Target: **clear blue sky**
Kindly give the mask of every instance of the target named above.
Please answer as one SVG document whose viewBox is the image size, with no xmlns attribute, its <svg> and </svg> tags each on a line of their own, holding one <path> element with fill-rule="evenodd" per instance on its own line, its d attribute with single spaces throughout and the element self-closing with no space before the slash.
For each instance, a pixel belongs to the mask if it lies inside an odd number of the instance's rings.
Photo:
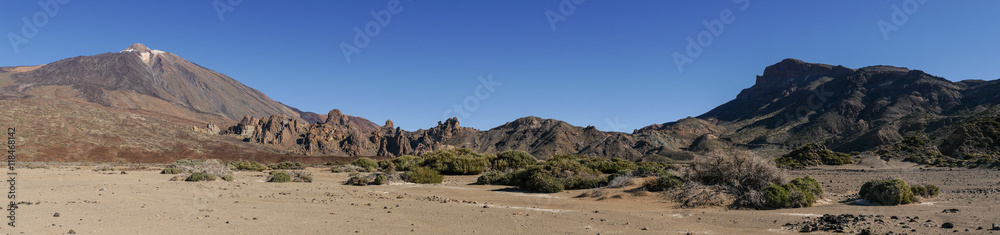
<svg viewBox="0 0 1000 235">
<path fill-rule="evenodd" d="M 243 1 L 220 16 L 212 1 L 72 1 L 65 4 L 50 17 L 35 1 L 7 1 L 0 9 L 0 31 L 8 40 L 0 45 L 0 65 L 37 65 L 70 57 L 120 51 L 137 42 L 176 54 L 205 67 L 221 72 L 290 106 L 323 114 L 336 107 L 347 114 L 365 117 L 381 125 L 387 118 L 407 130 L 433 127 L 457 103 L 479 104 L 459 119 L 463 125 L 485 130 L 526 115 L 558 119 L 580 126 L 593 125 L 599 129 L 625 131 L 698 115 L 734 98 L 740 90 L 749 87 L 765 67 L 786 58 L 851 67 L 885 64 L 919 69 L 954 81 L 973 78 L 993 80 L 1000 76 L 1000 1 L 912 1 L 918 8 L 902 0 L 874 1 L 750 1 L 748 8 L 732 1 L 627 1 L 585 0 L 566 16 L 561 14 L 559 0 L 483 1 L 400 1 L 401 9 L 349 63 L 342 52 L 341 42 L 354 44 L 355 29 L 375 20 L 368 12 L 386 10 L 389 0 L 351 1 Z M 676 52 L 686 54 L 687 39 L 707 30 L 702 21 L 718 20 L 723 11 L 731 11 L 731 20 L 680 73 L 672 55 Z M 22 16 L 30 19 L 40 11 L 38 20 L 49 19 L 27 43 L 19 44 L 17 54 L 9 42 L 9 33 L 22 35 Z M 475 97 L 479 78 L 489 76 L 501 84 L 492 91 L 480 88 L 480 98 Z M 881 19 L 899 29 L 884 36 L 877 23 Z M 563 16 L 554 30 L 546 16 L 546 10 Z M 907 19 L 897 26 L 892 20 L 894 4 Z"/>
</svg>

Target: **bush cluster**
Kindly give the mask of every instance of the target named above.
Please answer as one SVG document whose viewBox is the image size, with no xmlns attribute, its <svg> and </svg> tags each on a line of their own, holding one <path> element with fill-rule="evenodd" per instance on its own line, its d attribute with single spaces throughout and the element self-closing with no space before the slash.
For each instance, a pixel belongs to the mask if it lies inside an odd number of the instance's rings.
<svg viewBox="0 0 1000 235">
<path fill-rule="evenodd" d="M 901 205 L 916 202 L 916 196 L 925 197 L 933 197 L 939 195 L 939 188 L 932 184 L 911 186 L 901 179 L 874 179 L 863 184 L 858 194 L 860 199 L 864 199 L 872 203 L 884 205 Z"/>
<path fill-rule="evenodd" d="M 823 192 L 821 187 L 817 181 L 808 176 L 793 179 L 790 183 L 780 184 L 770 184 L 763 189 L 764 197 L 765 198 L 764 205 L 758 205 L 773 209 L 793 207 L 793 208 L 806 207 L 812 206 L 816 200 Z"/>
<path fill-rule="evenodd" d="M 836 165 L 853 164 L 848 154 L 833 151 L 818 143 L 808 143 L 784 156 L 775 159 L 776 164 L 780 167 L 791 168 L 801 168 L 823 164 L 828 165 Z"/>
<path fill-rule="evenodd" d="M 873 203 L 884 205 L 899 205 L 911 203 L 915 201 L 914 195 L 912 189 L 905 181 L 898 179 L 877 179 L 875 180 L 871 180 L 862 185 L 861 189 L 859 191 L 859 197 Z"/>
<path fill-rule="evenodd" d="M 536 164 L 539 161 L 535 157 L 531 155 L 526 152 L 517 150 L 512 150 L 501 153 L 494 158 L 490 160 L 490 166 L 491 170 L 498 171 L 504 171 L 508 170 L 524 168 L 528 166 Z"/>
<path fill-rule="evenodd" d="M 474 175 L 479 174 L 486 170 L 488 160 L 492 156 L 477 153 L 469 149 L 462 148 L 460 149 L 453 149 L 439 150 L 424 154 L 420 163 L 421 166 L 426 167 L 447 175 Z"/>
<path fill-rule="evenodd" d="M 272 182 L 279 183 L 290 182 L 292 181 L 292 177 L 288 172 L 284 170 L 279 170 L 281 171 L 271 171 L 267 180 L 267 182 Z"/>
<path fill-rule="evenodd" d="M 285 162 L 270 164 L 267 166 L 271 169 L 276 170 L 298 170 L 305 169 L 305 165 L 303 163 L 299 162 L 295 162 L 285 161 Z"/>
<path fill-rule="evenodd" d="M 607 182 L 607 177 L 602 176 L 600 172 L 586 166 L 579 161 L 579 159 L 571 157 L 556 157 L 537 165 L 531 165 L 525 168 L 513 170 L 504 174 L 491 172 L 480 177 L 476 182 L 487 184 L 495 184 L 515 186 L 523 189 L 547 193 L 559 192 L 566 189 L 586 189 L 599 187 Z"/>
<path fill-rule="evenodd" d="M 396 170 L 403 171 L 408 171 L 419 164 L 420 158 L 412 155 L 404 155 L 391 160 L 391 161 L 396 168 Z"/>
<path fill-rule="evenodd" d="M 408 182 L 423 184 L 430 184 L 441 183 L 443 180 L 443 176 L 440 175 L 438 171 L 427 167 L 414 167 L 409 171 L 407 171 L 404 175 L 405 180 Z"/>
<path fill-rule="evenodd" d="M 182 169 L 174 168 L 170 167 L 172 168 L 164 168 L 161 172 L 161 174 L 178 174 L 183 173 Z"/>
<path fill-rule="evenodd" d="M 214 175 L 201 172 L 194 172 L 184 180 L 187 181 L 195 181 L 193 182 L 200 181 L 212 181 L 216 180 L 216 176 Z"/>
<path fill-rule="evenodd" d="M 228 175 L 231 179 L 232 170 L 220 161 L 216 159 L 202 160 L 182 159 L 170 164 L 161 171 L 161 174 L 175 174 L 189 173 L 191 174 L 184 177 L 186 181 L 213 181 Z"/>
<path fill-rule="evenodd" d="M 262 171 L 267 170 L 267 166 L 264 165 L 258 162 L 253 161 L 241 160 L 233 161 L 225 163 L 229 168 L 233 170 L 246 171 Z"/>
<path fill-rule="evenodd" d="M 671 175 L 661 176 L 652 180 L 647 181 L 643 184 L 647 191 L 656 192 L 663 191 L 676 188 L 682 185 L 683 183 L 679 177 Z"/>
<path fill-rule="evenodd" d="M 363 169 L 363 171 L 368 172 L 373 172 L 377 170 L 379 166 L 378 161 L 369 158 L 363 157 L 357 159 L 350 164 L 356 166 L 357 166 Z"/>
</svg>

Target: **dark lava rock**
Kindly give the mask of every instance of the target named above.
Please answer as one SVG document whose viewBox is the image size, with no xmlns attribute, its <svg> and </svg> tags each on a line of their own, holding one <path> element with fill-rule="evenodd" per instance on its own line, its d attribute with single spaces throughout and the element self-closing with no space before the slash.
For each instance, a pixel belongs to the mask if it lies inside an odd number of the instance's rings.
<svg viewBox="0 0 1000 235">
<path fill-rule="evenodd" d="M 950 222 L 946 222 L 941 225 L 941 228 L 950 229 L 950 228 L 954 228 L 954 224 Z"/>
</svg>

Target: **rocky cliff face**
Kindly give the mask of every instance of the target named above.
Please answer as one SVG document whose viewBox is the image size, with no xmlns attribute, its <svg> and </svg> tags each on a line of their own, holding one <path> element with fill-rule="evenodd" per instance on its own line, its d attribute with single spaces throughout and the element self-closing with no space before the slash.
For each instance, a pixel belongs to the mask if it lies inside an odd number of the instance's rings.
<svg viewBox="0 0 1000 235">
<path fill-rule="evenodd" d="M 774 145 L 792 148 L 816 141 L 839 151 L 864 151 L 901 141 L 906 136 L 927 136 L 937 143 L 942 143 L 962 122 L 1000 103 L 998 82 L 970 81 L 954 82 L 917 70 L 888 66 L 871 66 L 855 70 L 838 66 L 806 63 L 798 60 L 787 59 L 765 69 L 763 75 L 758 77 L 755 85 L 742 91 L 735 99 L 704 114 L 698 118 L 721 120 L 720 125 L 726 130 L 718 137 L 746 146 Z"/>
<path fill-rule="evenodd" d="M 671 146 L 665 146 L 650 140 L 648 136 L 636 136 L 624 133 L 602 132 L 592 127 L 577 127 L 558 120 L 529 117 L 521 118 L 498 127 L 485 131 L 460 126 L 457 118 L 451 118 L 429 129 L 411 132 L 395 128 L 390 120 L 376 130 L 370 131 L 358 126 L 337 110 L 332 110 L 324 123 L 304 125 L 294 128 L 284 125 L 276 131 L 252 131 L 269 128 L 268 123 L 283 119 L 292 126 L 292 121 L 288 117 L 272 116 L 267 121 L 246 118 L 238 124 L 231 127 L 224 134 L 240 136 L 246 141 L 284 149 L 294 153 L 310 155 L 367 156 L 387 156 L 418 155 L 440 149 L 467 148 L 486 153 L 497 153 L 509 150 L 523 150 L 541 158 L 564 154 L 582 154 L 596 156 L 618 157 L 637 160 L 652 154 L 680 150 Z M 286 143 L 299 143 L 292 146 Z"/>
</svg>

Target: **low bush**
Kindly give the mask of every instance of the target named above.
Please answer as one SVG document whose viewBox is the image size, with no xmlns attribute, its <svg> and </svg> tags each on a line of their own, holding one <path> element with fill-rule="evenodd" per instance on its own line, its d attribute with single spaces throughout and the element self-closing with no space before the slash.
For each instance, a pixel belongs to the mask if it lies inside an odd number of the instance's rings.
<svg viewBox="0 0 1000 235">
<path fill-rule="evenodd" d="M 348 179 L 345 183 L 345 184 L 350 185 L 361 186 L 365 186 L 369 184 L 370 182 L 369 177 L 368 179 L 367 175 L 363 175 L 359 173 L 351 173 Z"/>
<path fill-rule="evenodd" d="M 397 170 L 397 168 L 394 163 L 390 160 L 379 160 L 378 163 L 378 169 L 383 170 L 381 171 L 391 172 Z"/>
<path fill-rule="evenodd" d="M 194 172 L 184 180 L 187 181 L 194 181 L 192 182 L 201 181 L 213 181 L 217 179 L 217 176 L 214 175 L 201 172 Z"/>
<path fill-rule="evenodd" d="M 785 187 L 775 184 L 770 184 L 762 189 L 764 193 L 766 201 L 766 206 L 772 208 L 783 208 L 788 207 L 791 203 L 789 197 L 788 192 Z"/>
<path fill-rule="evenodd" d="M 809 166 L 814 166 L 822 164 L 831 165 L 841 165 L 854 163 L 850 159 L 850 155 L 843 153 L 835 152 L 818 143 L 811 143 L 802 146 L 786 155 L 785 155 L 774 160 L 779 167 L 790 168 L 801 168 Z"/>
<path fill-rule="evenodd" d="M 915 198 L 912 189 L 905 181 L 898 179 L 877 179 L 866 182 L 859 191 L 859 197 L 865 199 L 869 202 L 884 205 L 895 205 L 908 204 L 914 202 Z"/>
<path fill-rule="evenodd" d="M 378 161 L 368 158 L 363 157 L 357 159 L 351 163 L 352 165 L 360 167 L 366 172 L 374 172 L 379 167 L 378 162 Z"/>
<path fill-rule="evenodd" d="M 645 187 L 647 191 L 656 192 L 668 190 L 676 188 L 682 185 L 683 183 L 679 177 L 671 175 L 665 175 L 645 182 L 643 186 Z"/>
<path fill-rule="evenodd" d="M 781 184 L 784 180 L 786 173 L 771 162 L 763 159 L 748 151 L 743 151 L 725 152 L 717 151 L 708 154 L 703 158 L 697 161 L 693 162 L 688 170 L 686 177 L 691 180 L 699 182 L 706 185 L 723 185 L 728 187 L 732 187 L 735 194 L 739 194 L 752 190 L 759 190 L 771 184 Z"/>
<path fill-rule="evenodd" d="M 611 159 L 578 155 L 558 155 L 549 160 L 568 161 L 574 161 L 582 164 L 586 167 L 606 174 L 623 173 L 630 172 L 635 170 L 639 167 L 636 163 L 626 160 L 618 158 L 611 158 Z"/>
<path fill-rule="evenodd" d="M 480 154 L 468 149 L 463 148 L 461 149 L 451 149 L 439 150 L 424 154 L 420 163 L 421 166 L 430 168 L 443 174 L 452 175 L 472 175 L 479 174 L 486 170 L 487 164 L 487 160 L 491 155 Z"/>
<path fill-rule="evenodd" d="M 342 165 L 338 166 L 332 166 L 331 168 L 331 172 L 335 173 L 348 172 L 358 172 L 365 171 L 366 169 L 353 165 Z"/>
<path fill-rule="evenodd" d="M 271 171 L 267 180 L 267 182 L 283 183 L 292 181 L 292 177 L 288 172 L 284 170 L 279 170 L 281 171 Z"/>
<path fill-rule="evenodd" d="M 236 161 L 232 161 L 225 163 L 229 168 L 233 170 L 246 171 L 262 171 L 267 170 L 267 166 L 257 162 L 244 160 L 238 160 Z"/>
<path fill-rule="evenodd" d="M 506 182 L 505 181 L 505 174 L 501 172 L 497 171 L 489 171 L 477 178 L 477 184 L 485 185 L 494 184 L 503 185 L 508 183 Z"/>
<path fill-rule="evenodd" d="M 443 180 L 443 176 L 437 171 L 427 167 L 415 167 L 409 171 L 405 172 L 405 177 L 406 181 L 414 183 L 425 184 L 430 184 L 441 183 Z"/>
<path fill-rule="evenodd" d="M 384 174 L 376 174 L 375 178 L 372 182 L 373 185 L 380 185 L 387 184 L 388 182 L 388 177 Z"/>
<path fill-rule="evenodd" d="M 291 182 L 300 182 L 311 183 L 313 180 L 312 173 L 304 171 L 292 171 L 290 175 L 291 177 Z"/>
<path fill-rule="evenodd" d="M 176 168 L 164 168 L 161 172 L 161 174 L 179 174 L 184 172 L 180 169 Z"/>
<path fill-rule="evenodd" d="M 638 164 L 637 168 L 631 172 L 631 176 L 638 177 L 660 176 L 673 175 L 667 170 L 671 167 L 669 164 L 661 163 L 643 162 Z"/>
<path fill-rule="evenodd" d="M 271 169 L 276 170 L 298 170 L 305 169 L 305 165 L 303 163 L 299 162 L 294 162 L 286 161 L 280 163 L 270 164 L 267 166 Z"/>
<path fill-rule="evenodd" d="M 221 178 L 226 181 L 234 181 L 234 175 L 230 174 L 226 175 L 221 177 Z"/>
<path fill-rule="evenodd" d="M 102 164 L 94 168 L 93 171 L 116 171 L 116 169 L 111 165 L 106 164 Z"/>
<path fill-rule="evenodd" d="M 791 184 L 796 186 L 797 188 L 806 192 L 812 193 L 815 197 L 822 197 L 823 193 L 823 189 L 817 180 L 808 176 L 796 178 L 790 181 Z"/>
<path fill-rule="evenodd" d="M 538 162 L 537 158 L 531 155 L 526 152 L 517 150 L 512 150 L 499 153 L 497 157 L 490 160 L 490 169 L 497 171 L 503 171 L 523 168 L 532 165 L 536 164 Z"/>
<path fill-rule="evenodd" d="M 926 197 L 924 198 L 934 197 L 938 195 L 939 193 L 939 188 L 936 186 L 932 184 L 928 184 L 926 185 L 919 185 L 911 186 L 911 190 L 915 196 Z"/>
<path fill-rule="evenodd" d="M 603 177 L 598 171 L 587 167 L 574 159 L 566 158 L 552 158 L 539 165 L 533 165 L 523 169 L 514 170 L 503 175 L 503 177 L 497 177 L 493 172 L 490 176 L 482 177 L 484 183 L 491 180 L 493 184 L 500 184 L 514 186 L 527 190 L 549 193 L 558 192 L 567 189 L 586 189 L 599 187 L 607 182 L 607 177 Z"/>
<path fill-rule="evenodd" d="M 408 171 L 419 164 L 420 158 L 412 155 L 404 155 L 391 160 L 394 165 L 395 165 L 396 169 L 396 170 L 403 171 Z"/>
</svg>

